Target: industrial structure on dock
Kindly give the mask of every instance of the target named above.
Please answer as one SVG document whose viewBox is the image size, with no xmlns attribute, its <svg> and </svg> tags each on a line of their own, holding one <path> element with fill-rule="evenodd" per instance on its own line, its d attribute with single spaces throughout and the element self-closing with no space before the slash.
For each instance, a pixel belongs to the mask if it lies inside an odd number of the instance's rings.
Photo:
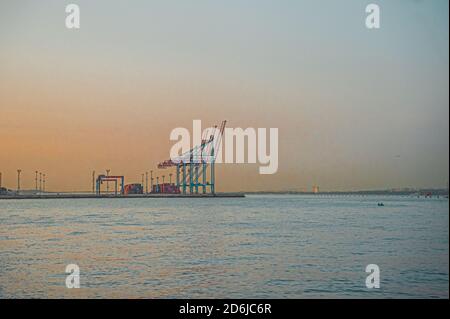
<svg viewBox="0 0 450 319">
<path fill-rule="evenodd" d="M 153 194 L 207 195 L 216 195 L 216 176 L 215 172 L 217 155 L 219 152 L 226 124 L 223 120 L 220 126 L 215 125 L 211 128 L 204 131 L 199 145 L 195 145 L 188 151 L 175 157 L 161 162 L 157 165 L 157 169 L 161 171 L 175 170 L 168 173 L 169 180 L 166 182 L 166 174 L 153 178 L 153 169 L 150 173 L 150 189 L 148 186 L 148 172 L 142 175 L 142 183 L 137 183 L 125 184 L 125 175 L 110 175 L 110 169 L 106 169 L 106 174 L 101 174 L 97 176 L 95 172 L 92 172 L 92 196 L 110 195 L 119 196 Z M 2 172 L 0 172 L 0 196 L 39 196 L 46 193 L 46 174 L 38 171 L 34 171 L 34 176 L 35 188 L 32 190 L 25 190 L 21 191 L 21 177 L 22 169 L 17 169 L 17 186 L 16 190 L 12 190 L 2 187 Z M 109 188 L 110 183 L 114 183 L 114 188 L 112 193 Z M 106 184 L 106 190 L 102 190 L 103 184 Z M 175 181 L 172 181 L 172 175 L 175 175 Z"/>
<path fill-rule="evenodd" d="M 216 124 L 211 130 L 206 130 L 202 137 L 200 145 L 196 145 L 188 151 L 174 158 L 169 159 L 159 163 L 156 167 L 161 170 L 166 170 L 175 169 L 175 181 L 172 182 L 173 172 L 169 173 L 169 180 L 167 184 L 165 179 L 166 175 L 161 175 L 161 183 L 159 175 L 156 178 L 156 183 L 154 183 L 153 171 L 151 171 L 151 177 L 150 194 L 215 194 L 216 184 L 215 163 L 221 144 L 226 124 L 223 120 L 219 128 Z M 145 174 L 145 186 L 144 183 L 144 174 L 142 174 L 142 183 L 125 184 L 125 177 L 122 175 L 109 175 L 110 170 L 106 170 L 106 175 L 102 174 L 95 177 L 95 172 L 93 172 L 92 185 L 93 192 L 97 195 L 101 195 L 102 191 L 101 186 L 106 182 L 106 193 L 109 194 L 109 182 L 114 183 L 114 195 L 126 195 L 149 194 L 148 189 L 148 173 Z"/>
<path fill-rule="evenodd" d="M 222 139 L 226 124 L 226 121 L 223 121 L 220 127 L 214 126 L 208 137 L 208 132 L 205 132 L 200 145 L 197 145 L 187 152 L 177 157 L 165 161 L 158 164 L 159 169 L 175 168 L 176 172 L 176 182 L 174 190 L 183 194 L 187 194 L 188 190 L 190 194 L 199 194 L 199 191 L 204 194 L 208 193 L 215 194 L 215 163 Z M 208 177 L 208 167 L 209 169 L 209 180 Z"/>
</svg>

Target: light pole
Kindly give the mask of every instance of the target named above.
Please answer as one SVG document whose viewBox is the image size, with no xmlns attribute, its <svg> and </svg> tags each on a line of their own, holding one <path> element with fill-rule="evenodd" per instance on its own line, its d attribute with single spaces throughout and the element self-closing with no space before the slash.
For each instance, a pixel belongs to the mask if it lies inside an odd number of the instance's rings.
<svg viewBox="0 0 450 319">
<path fill-rule="evenodd" d="M 151 192 L 153 192 L 153 179 L 154 181 L 153 176 L 153 170 L 150 171 L 151 177 Z"/>
<path fill-rule="evenodd" d="M 108 194 L 109 190 L 109 181 L 107 181 L 106 183 L 106 187 L 107 189 L 106 191 Z M 106 175 L 108 178 L 110 171 L 110 169 L 107 169 L 106 171 L 107 175 Z"/>
<path fill-rule="evenodd" d="M 22 171 L 23 170 L 19 169 L 17 170 L 18 176 L 18 180 L 17 189 L 17 193 L 20 193 L 20 175 Z"/>
<path fill-rule="evenodd" d="M 95 193 L 95 169 L 92 173 L 92 191 L 94 195 Z"/>
<path fill-rule="evenodd" d="M 42 174 L 40 171 L 39 176 L 39 192 L 43 191 L 42 190 Z"/>
<path fill-rule="evenodd" d="M 147 195 L 148 193 L 148 172 L 145 173 L 146 177 L 145 192 Z"/>
<path fill-rule="evenodd" d="M 43 192 L 45 192 L 45 188 L 46 178 L 46 174 L 43 174 Z"/>
</svg>

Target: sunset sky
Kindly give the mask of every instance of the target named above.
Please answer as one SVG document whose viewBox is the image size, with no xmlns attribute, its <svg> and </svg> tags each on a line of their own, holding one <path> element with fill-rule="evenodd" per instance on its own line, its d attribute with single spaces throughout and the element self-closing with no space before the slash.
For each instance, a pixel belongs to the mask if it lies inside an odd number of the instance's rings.
<svg viewBox="0 0 450 319">
<path fill-rule="evenodd" d="M 369 1 L 300 0 L 144 1 L 95 0 L 51 1 L 0 0 L 0 170 L 3 174 L 3 187 L 16 188 L 16 169 L 22 169 L 22 188 L 34 188 L 34 170 L 47 173 L 47 189 L 51 191 L 90 190 L 92 170 L 102 173 L 109 167 L 112 174 L 126 175 L 126 182 L 140 182 L 142 172 L 156 170 L 157 163 L 169 157 L 170 131 L 177 127 L 192 128 L 192 120 L 201 119 L 205 125 L 218 124 L 225 118 L 230 127 L 279 128 L 279 172 L 273 175 L 259 175 L 258 165 L 220 165 L 217 169 L 218 191 L 261 190 L 311 190 L 313 185 L 319 185 L 321 190 L 346 190 L 406 187 L 446 187 L 449 173 L 449 50 L 448 0 L 421 1 L 417 0 L 375 1 L 381 8 L 381 30 L 370 30 L 365 27 L 365 8 Z M 81 10 L 81 29 L 72 31 L 65 27 L 65 5 L 77 3 Z"/>
</svg>

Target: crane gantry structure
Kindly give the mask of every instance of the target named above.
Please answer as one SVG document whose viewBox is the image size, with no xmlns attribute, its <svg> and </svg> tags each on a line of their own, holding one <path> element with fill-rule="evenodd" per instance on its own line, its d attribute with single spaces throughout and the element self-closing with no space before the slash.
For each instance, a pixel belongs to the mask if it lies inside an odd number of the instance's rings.
<svg viewBox="0 0 450 319">
<path fill-rule="evenodd" d="M 96 194 L 99 195 L 101 194 L 101 185 L 105 182 L 115 182 L 115 195 L 119 194 L 118 193 L 118 184 L 119 180 L 121 184 L 120 187 L 120 194 L 124 196 L 124 176 L 110 176 L 108 171 L 107 175 L 99 175 L 96 180 Z M 109 190 L 108 188 L 107 192 L 107 194 Z"/>
<path fill-rule="evenodd" d="M 208 186 L 211 194 L 215 194 L 215 162 L 220 149 L 224 131 L 226 124 L 225 120 L 221 123 L 220 128 L 216 125 L 212 128 L 204 131 L 200 145 L 196 145 L 191 149 L 175 158 L 172 158 L 158 164 L 158 169 L 167 169 L 173 167 L 176 169 L 176 187 L 185 195 L 188 189 L 190 194 L 198 194 L 200 187 L 203 194 L 207 193 Z M 209 181 L 207 178 L 208 165 L 210 170 Z"/>
</svg>

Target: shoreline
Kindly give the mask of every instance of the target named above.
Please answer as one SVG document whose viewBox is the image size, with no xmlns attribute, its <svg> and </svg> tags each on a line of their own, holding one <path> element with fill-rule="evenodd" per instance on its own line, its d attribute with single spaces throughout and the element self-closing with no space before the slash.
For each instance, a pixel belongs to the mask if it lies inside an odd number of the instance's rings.
<svg viewBox="0 0 450 319">
<path fill-rule="evenodd" d="M 246 197 L 244 193 L 219 193 L 215 194 L 156 194 L 134 195 L 116 195 L 78 194 L 57 194 L 35 195 L 0 195 L 0 200 L 16 200 L 39 199 L 127 199 L 160 198 L 244 198 Z"/>
</svg>

